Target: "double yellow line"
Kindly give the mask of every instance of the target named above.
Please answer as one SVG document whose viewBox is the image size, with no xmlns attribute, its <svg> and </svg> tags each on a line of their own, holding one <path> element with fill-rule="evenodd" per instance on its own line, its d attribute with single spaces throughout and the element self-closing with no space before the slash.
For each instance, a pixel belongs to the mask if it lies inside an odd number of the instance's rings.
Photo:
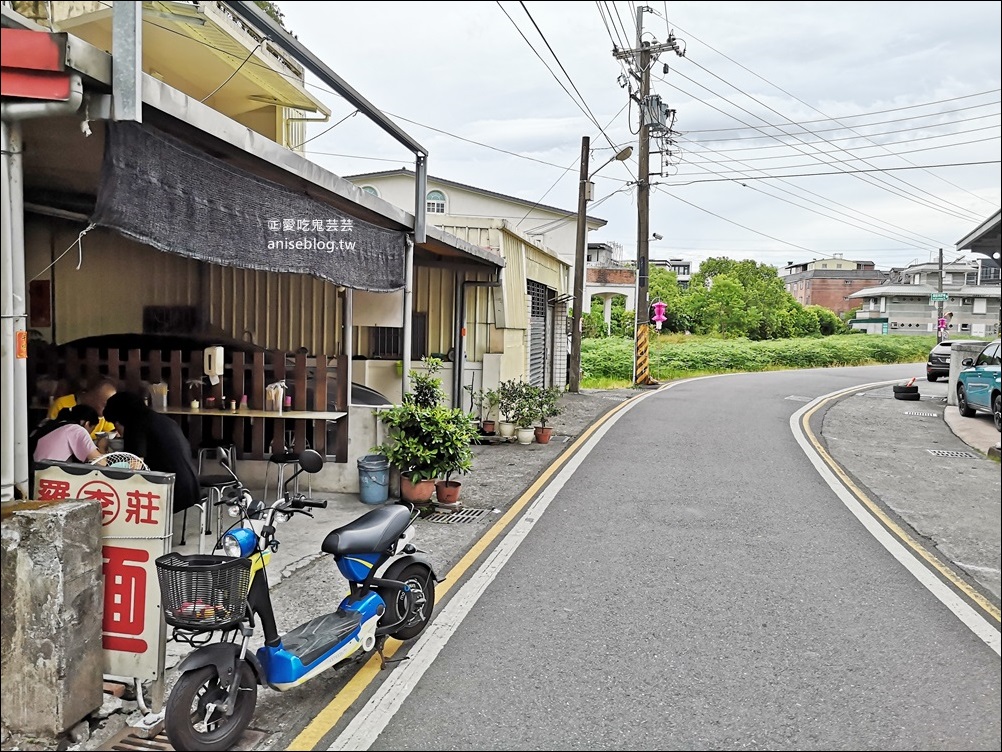
<svg viewBox="0 0 1002 752">
<path fill-rule="evenodd" d="M 505 514 L 501 516 L 447 574 L 443 583 L 435 589 L 438 602 L 457 583 L 510 524 L 537 495 L 563 466 L 603 424 L 633 401 L 645 395 L 641 393 L 623 401 L 604 414 L 586 430 L 549 466 L 540 475 L 513 504 Z M 290 752 L 313 750 L 341 719 L 350 706 L 357 700 L 380 673 L 381 662 L 378 654 L 373 654 L 352 677 L 341 690 L 293 740 L 288 748 Z M 404 643 L 391 638 L 386 641 L 383 654 L 390 659 Z"/>
<path fill-rule="evenodd" d="M 850 493 L 880 522 L 883 527 L 936 572 L 997 622 L 1002 620 L 1001 610 L 973 588 L 911 536 L 862 490 L 855 484 L 845 471 L 830 455 L 814 434 L 810 426 L 810 419 L 818 410 L 829 403 L 874 385 L 847 389 L 827 397 L 801 416 L 801 428 L 814 449 L 822 460 L 838 478 Z"/>
</svg>

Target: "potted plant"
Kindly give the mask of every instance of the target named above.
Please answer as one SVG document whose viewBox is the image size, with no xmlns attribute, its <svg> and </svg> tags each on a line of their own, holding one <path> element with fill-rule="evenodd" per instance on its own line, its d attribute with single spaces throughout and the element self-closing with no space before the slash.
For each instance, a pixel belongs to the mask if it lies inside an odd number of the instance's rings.
<svg viewBox="0 0 1002 752">
<path fill-rule="evenodd" d="M 514 407 L 513 419 L 516 426 L 516 436 L 519 444 L 531 444 L 534 437 L 533 423 L 537 413 L 538 392 L 539 388 L 529 383 L 522 381 L 517 384 L 518 392 L 518 397 Z"/>
<path fill-rule="evenodd" d="M 436 481 L 444 476 L 447 483 L 459 483 L 450 479 L 450 474 L 467 472 L 472 466 L 472 443 L 477 433 L 468 414 L 460 408 L 443 407 L 444 392 L 437 374 L 441 367 L 441 360 L 425 357 L 426 374 L 411 370 L 412 391 L 405 394 L 402 403 L 378 412 L 377 417 L 388 429 L 387 440 L 370 451 L 385 455 L 391 465 L 397 468 L 401 476 L 401 495 L 405 500 L 420 504 L 429 502 L 436 490 Z"/>
<path fill-rule="evenodd" d="M 464 474 L 472 468 L 473 455 L 471 444 L 477 435 L 477 429 L 469 423 L 468 416 L 458 409 L 438 408 L 438 413 L 435 417 L 436 462 L 435 467 L 438 479 L 435 484 L 435 493 L 439 505 L 458 509 L 461 482 L 452 478 L 455 473 Z"/>
<path fill-rule="evenodd" d="M 560 414 L 562 410 L 558 403 L 562 391 L 556 386 L 537 388 L 535 395 L 535 419 L 537 423 L 535 427 L 535 437 L 537 442 L 541 444 L 548 443 L 553 431 L 552 426 L 547 426 L 547 420 Z"/>
<path fill-rule="evenodd" d="M 469 413 L 471 421 L 479 431 L 482 425 L 487 402 L 483 390 L 479 390 L 474 388 L 473 384 L 465 385 L 463 390 L 470 395 L 470 408 Z"/>
<path fill-rule="evenodd" d="M 501 381 L 498 390 L 498 411 L 500 419 L 498 430 L 502 437 L 511 437 L 515 435 L 515 416 L 524 391 L 520 386 L 523 382 L 512 380 Z"/>
<path fill-rule="evenodd" d="M 485 434 L 490 435 L 494 433 L 496 428 L 494 419 L 499 403 L 500 398 L 497 390 L 491 389 L 483 391 L 483 403 L 485 410 L 483 414 L 482 427 Z"/>
</svg>

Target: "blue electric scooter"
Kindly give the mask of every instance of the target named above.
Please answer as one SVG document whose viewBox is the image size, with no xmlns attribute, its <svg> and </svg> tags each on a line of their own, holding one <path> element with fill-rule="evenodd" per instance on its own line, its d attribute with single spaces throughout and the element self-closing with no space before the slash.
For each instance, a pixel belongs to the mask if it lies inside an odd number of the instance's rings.
<svg viewBox="0 0 1002 752">
<path fill-rule="evenodd" d="M 156 561 L 165 621 L 174 628 L 174 637 L 197 647 L 179 666 L 180 675 L 165 706 L 165 732 L 176 750 L 230 750 L 253 717 L 259 683 L 284 692 L 363 652 L 378 651 L 385 665 L 382 649 L 387 636 L 406 641 L 420 635 L 430 620 L 435 602 L 436 575 L 430 563 L 411 543 L 417 511 L 399 504 L 380 507 L 329 533 L 320 548 L 332 556 L 341 574 L 348 580 L 350 591 L 334 611 L 319 616 L 283 634 L 278 632 L 265 568 L 278 545 L 275 526 L 297 514 L 313 515 L 307 510 L 326 507 L 327 501 L 314 501 L 288 491 L 289 483 L 302 472 L 316 473 L 323 467 L 323 458 L 313 450 L 302 452 L 298 471 L 285 483 L 283 497 L 268 507 L 237 485 L 223 501 L 241 520 L 219 538 L 223 556 L 167 554 Z M 265 642 L 255 653 L 248 649 L 258 619 Z M 210 642 L 214 633 L 222 633 L 220 641 Z"/>
</svg>

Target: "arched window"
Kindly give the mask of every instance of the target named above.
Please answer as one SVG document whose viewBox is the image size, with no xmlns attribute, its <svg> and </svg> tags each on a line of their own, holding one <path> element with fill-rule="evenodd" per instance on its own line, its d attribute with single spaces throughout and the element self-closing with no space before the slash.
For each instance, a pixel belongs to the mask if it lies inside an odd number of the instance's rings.
<svg viewBox="0 0 1002 752">
<path fill-rule="evenodd" d="M 376 197 L 379 197 L 379 192 L 375 187 L 368 185 L 362 186 L 362 190 L 367 193 Z"/>
<path fill-rule="evenodd" d="M 428 192 L 426 200 L 426 209 L 427 213 L 446 213 L 446 197 L 444 193 L 438 190 L 433 190 Z"/>
</svg>

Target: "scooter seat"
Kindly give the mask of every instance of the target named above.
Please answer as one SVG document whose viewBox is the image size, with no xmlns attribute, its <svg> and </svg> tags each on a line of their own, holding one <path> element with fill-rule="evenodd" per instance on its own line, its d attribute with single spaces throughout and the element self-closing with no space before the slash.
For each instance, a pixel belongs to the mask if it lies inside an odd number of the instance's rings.
<svg viewBox="0 0 1002 752">
<path fill-rule="evenodd" d="M 375 509 L 346 525 L 331 531 L 326 537 L 321 547 L 323 552 L 337 556 L 366 553 L 381 553 L 387 549 L 397 540 L 407 527 L 410 521 L 410 511 L 402 505 L 394 504 Z"/>
</svg>

